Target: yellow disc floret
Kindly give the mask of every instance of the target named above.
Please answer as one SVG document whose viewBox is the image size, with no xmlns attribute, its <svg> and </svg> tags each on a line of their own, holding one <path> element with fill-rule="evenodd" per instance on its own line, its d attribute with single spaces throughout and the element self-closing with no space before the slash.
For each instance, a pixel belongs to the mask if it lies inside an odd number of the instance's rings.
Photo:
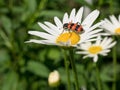
<svg viewBox="0 0 120 90">
<path fill-rule="evenodd" d="M 90 47 L 89 47 L 88 51 L 92 54 L 96 54 L 100 52 L 102 49 L 102 47 L 100 46 L 92 46 Z"/>
<path fill-rule="evenodd" d="M 120 34 L 120 27 L 116 29 L 115 28 L 115 33 L 118 34 Z"/>
<path fill-rule="evenodd" d="M 56 42 L 56 43 L 60 44 L 61 43 L 66 43 L 70 42 L 70 45 L 74 45 L 78 43 L 80 39 L 80 35 L 74 32 L 66 32 L 61 34 L 57 37 Z"/>
</svg>

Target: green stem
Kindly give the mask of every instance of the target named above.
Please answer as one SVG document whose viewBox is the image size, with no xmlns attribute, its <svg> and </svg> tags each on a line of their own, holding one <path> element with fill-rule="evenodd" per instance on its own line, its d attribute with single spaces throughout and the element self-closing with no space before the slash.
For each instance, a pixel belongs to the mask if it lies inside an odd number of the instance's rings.
<svg viewBox="0 0 120 90">
<path fill-rule="evenodd" d="M 70 56 L 69 54 L 70 58 L 70 60 L 73 71 L 74 75 L 75 82 L 76 88 L 76 90 L 79 90 L 79 85 L 77 72 L 75 65 L 75 61 L 73 55 L 74 55 L 73 50 L 74 49 L 70 50 L 69 51 Z"/>
<path fill-rule="evenodd" d="M 114 79 L 112 87 L 112 90 L 116 90 L 116 70 L 117 60 L 116 51 L 116 47 L 114 47 L 113 50 L 113 63 L 114 73 L 113 77 Z"/>
<path fill-rule="evenodd" d="M 69 62 L 67 56 L 67 52 L 64 48 L 63 52 L 64 50 L 64 62 L 66 71 L 67 77 L 67 90 L 71 90 L 70 86 L 71 86 L 70 78 L 69 67 Z"/>
<path fill-rule="evenodd" d="M 98 90 L 102 90 L 101 87 L 101 83 L 99 70 L 95 62 L 96 75 L 97 83 Z"/>
</svg>

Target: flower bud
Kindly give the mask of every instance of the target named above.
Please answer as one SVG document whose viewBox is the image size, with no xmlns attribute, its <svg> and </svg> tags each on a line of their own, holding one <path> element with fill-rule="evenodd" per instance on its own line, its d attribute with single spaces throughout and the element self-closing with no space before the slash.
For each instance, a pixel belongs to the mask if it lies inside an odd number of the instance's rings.
<svg viewBox="0 0 120 90">
<path fill-rule="evenodd" d="M 49 86 L 53 87 L 57 87 L 60 83 L 60 79 L 59 72 L 55 70 L 56 71 L 51 72 L 49 75 L 48 80 Z"/>
</svg>

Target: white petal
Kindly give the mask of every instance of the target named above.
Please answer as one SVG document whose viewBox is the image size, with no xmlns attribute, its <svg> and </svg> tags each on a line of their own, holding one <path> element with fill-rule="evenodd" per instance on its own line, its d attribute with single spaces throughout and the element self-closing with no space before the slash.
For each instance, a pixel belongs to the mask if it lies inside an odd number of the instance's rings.
<svg viewBox="0 0 120 90">
<path fill-rule="evenodd" d="M 108 38 L 107 36 L 107 40 L 105 44 L 103 45 L 108 45 L 114 40 L 112 38 Z"/>
<path fill-rule="evenodd" d="M 100 54 L 105 53 L 107 53 L 111 51 L 108 49 L 106 50 L 102 50 L 100 53 Z"/>
<path fill-rule="evenodd" d="M 88 54 L 88 52 L 86 51 L 80 51 L 76 52 L 76 54 Z"/>
<path fill-rule="evenodd" d="M 100 53 L 100 55 L 105 56 L 109 55 L 106 53 Z"/>
<path fill-rule="evenodd" d="M 92 42 L 92 41 L 96 41 L 96 38 L 93 39 L 87 39 L 83 41 L 83 42 Z M 82 42 L 82 41 L 81 41 Z"/>
<path fill-rule="evenodd" d="M 97 10 L 95 10 L 89 14 L 82 23 L 82 25 L 86 25 L 84 27 L 87 29 L 90 27 L 97 18 L 99 14 L 99 11 Z"/>
<path fill-rule="evenodd" d="M 118 17 L 119 22 L 120 24 L 120 14 Z"/>
<path fill-rule="evenodd" d="M 105 17 L 105 22 L 111 25 L 113 24 L 106 18 Z"/>
<path fill-rule="evenodd" d="M 58 44 L 61 46 L 67 46 L 67 47 L 71 45 L 71 41 L 69 40 L 65 42 L 59 42 Z"/>
<path fill-rule="evenodd" d="M 66 12 L 63 17 L 63 25 L 65 23 L 69 23 L 68 14 Z"/>
<path fill-rule="evenodd" d="M 84 59 L 88 57 L 92 57 L 92 58 L 96 55 L 87 54 L 89 55 L 86 55 L 82 58 Z"/>
<path fill-rule="evenodd" d="M 55 43 L 45 40 L 38 40 L 32 39 L 28 41 L 25 42 L 28 43 L 32 43 L 45 44 L 50 44 L 48 45 L 52 44 L 50 45 L 55 45 Z"/>
<path fill-rule="evenodd" d="M 63 26 L 62 22 L 60 21 L 58 17 L 54 17 L 55 25 L 56 23 L 57 27 L 62 28 Z"/>
<path fill-rule="evenodd" d="M 88 58 L 86 57 L 91 57 L 89 55 L 85 55 L 84 57 L 83 55 L 83 59 Z"/>
<path fill-rule="evenodd" d="M 104 47 L 108 47 L 109 44 L 112 43 L 113 39 L 111 38 L 107 38 L 105 43 L 101 45 Z"/>
<path fill-rule="evenodd" d="M 25 42 L 28 43 L 33 43 L 44 44 L 41 40 L 40 40 L 31 39 L 31 40 Z"/>
<path fill-rule="evenodd" d="M 120 25 L 115 16 L 113 15 L 111 16 L 110 17 L 110 18 L 112 22 L 116 27 Z"/>
<path fill-rule="evenodd" d="M 80 44 L 80 49 L 84 50 L 88 50 L 88 48 L 93 44 L 91 42 L 87 42 L 87 43 Z"/>
<path fill-rule="evenodd" d="M 100 45 L 101 41 L 102 37 L 101 39 L 101 36 L 98 36 L 96 41 L 95 45 Z"/>
<path fill-rule="evenodd" d="M 97 39 L 95 37 L 99 36 L 100 34 L 88 35 L 86 33 L 86 38 L 85 36 L 80 38 L 82 39 L 80 40 L 88 40 L 93 38 L 95 38 L 95 40 Z"/>
<path fill-rule="evenodd" d="M 83 12 L 83 7 L 81 7 L 78 11 L 75 18 L 75 23 L 77 23 L 77 22 L 81 23 Z"/>
<path fill-rule="evenodd" d="M 111 32 L 105 31 L 107 32 L 101 33 L 100 34 L 100 35 L 105 36 L 111 36 Z"/>
<path fill-rule="evenodd" d="M 72 9 L 70 16 L 69 22 L 74 22 L 75 18 L 75 11 L 76 13 L 75 9 Z"/>
<path fill-rule="evenodd" d="M 112 43 L 105 48 L 111 48 L 118 42 L 114 42 Z"/>
<path fill-rule="evenodd" d="M 107 26 L 111 28 L 112 25 L 113 27 L 113 24 L 106 18 L 104 19 L 105 23 L 102 25 L 105 29 Z"/>
<path fill-rule="evenodd" d="M 38 36 L 45 39 L 51 39 L 49 40 L 54 39 L 55 39 L 55 37 L 49 34 L 43 32 L 33 31 L 28 31 L 29 34 L 33 35 Z"/>
<path fill-rule="evenodd" d="M 101 44 L 99 45 L 104 46 L 105 42 L 106 44 L 107 38 L 106 36 L 101 42 Z"/>
<path fill-rule="evenodd" d="M 104 29 L 109 31 L 113 33 L 114 33 L 114 32 L 113 28 L 114 30 L 114 25 L 107 19 L 103 20 L 106 22 L 102 25 L 101 24 L 101 28 L 105 28 Z"/>
<path fill-rule="evenodd" d="M 98 55 L 95 55 L 93 59 L 94 62 L 96 63 L 98 60 Z"/>
<path fill-rule="evenodd" d="M 103 30 L 101 29 L 97 29 L 99 30 L 95 30 L 90 32 L 86 32 L 80 35 L 81 36 L 81 40 L 84 39 L 88 39 L 99 36 L 101 34 L 99 32 Z"/>
<path fill-rule="evenodd" d="M 96 38 L 92 38 L 92 40 L 90 36 L 90 39 L 88 36 L 87 38 L 81 37 L 81 40 L 78 42 L 79 44 L 87 42 L 96 41 Z M 96 37 L 97 37 L 97 36 L 96 35 Z"/>
<path fill-rule="evenodd" d="M 96 24 L 89 28 L 91 29 L 88 30 L 93 30 L 103 24 L 105 21 L 102 21 Z"/>
<path fill-rule="evenodd" d="M 42 28 L 47 32 L 53 35 L 55 35 L 59 32 L 56 32 L 56 31 L 49 28 L 45 25 L 39 22 L 38 23 L 41 28 Z"/>
<path fill-rule="evenodd" d="M 85 32 L 88 33 L 89 35 L 93 35 L 103 30 L 101 29 L 97 29 L 89 32 Z"/>
<path fill-rule="evenodd" d="M 60 30 L 58 27 L 51 23 L 46 21 L 47 22 L 44 22 L 49 28 L 56 32 L 59 32 Z"/>
</svg>

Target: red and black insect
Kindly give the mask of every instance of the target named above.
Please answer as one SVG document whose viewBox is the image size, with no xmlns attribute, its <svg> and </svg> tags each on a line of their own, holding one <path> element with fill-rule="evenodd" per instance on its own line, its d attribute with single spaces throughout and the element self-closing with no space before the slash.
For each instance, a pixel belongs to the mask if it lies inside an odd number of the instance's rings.
<svg viewBox="0 0 120 90">
<path fill-rule="evenodd" d="M 68 22 L 70 23 L 65 23 L 63 26 L 63 28 L 69 30 L 70 31 L 71 30 L 81 34 L 82 33 L 84 32 L 82 25 L 77 22 L 78 23 L 74 23 Z"/>
</svg>

